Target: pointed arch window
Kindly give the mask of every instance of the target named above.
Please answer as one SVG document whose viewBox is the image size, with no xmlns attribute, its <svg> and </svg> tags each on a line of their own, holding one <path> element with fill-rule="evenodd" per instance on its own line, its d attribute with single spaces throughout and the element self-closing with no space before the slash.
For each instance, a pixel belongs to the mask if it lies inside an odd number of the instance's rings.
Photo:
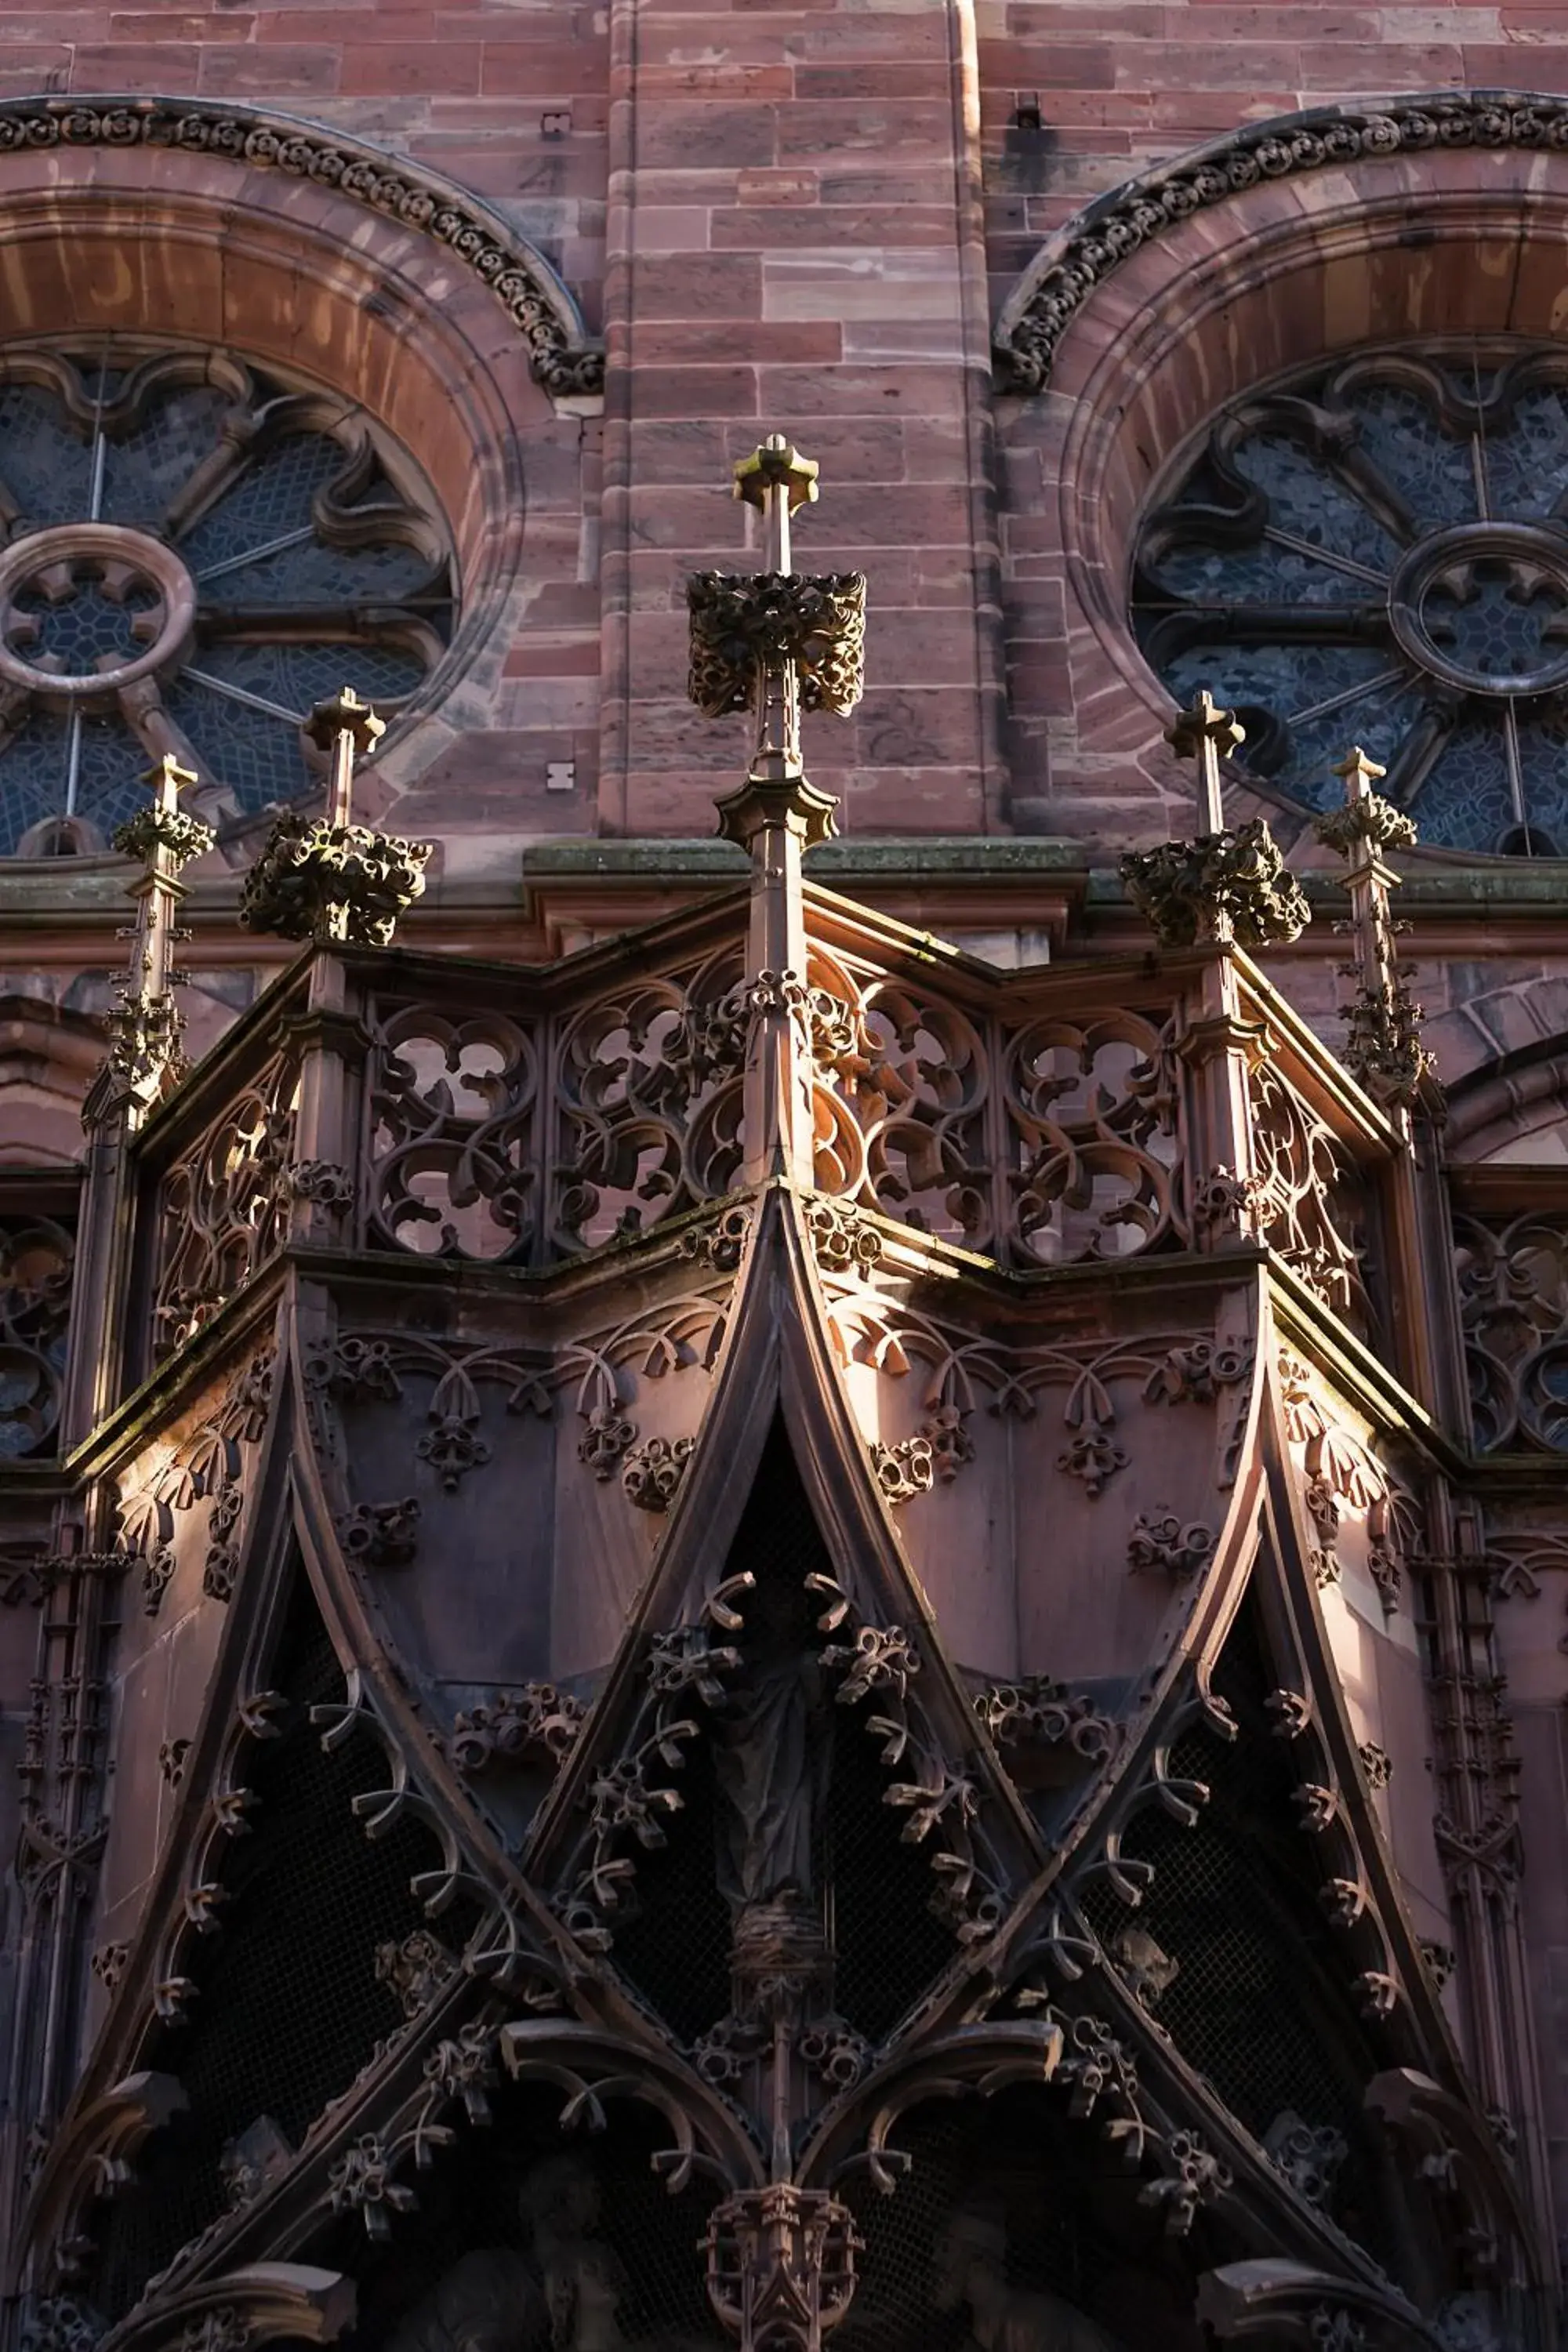
<svg viewBox="0 0 1568 2352">
<path fill-rule="evenodd" d="M 197 772 L 217 814 L 235 818 L 299 796 L 310 784 L 299 728 L 313 703 L 351 681 L 393 718 L 418 694 L 443 656 L 456 616 L 449 533 L 409 455 L 353 400 L 266 372 L 230 351 L 176 349 L 128 340 L 79 349 L 0 348 L 0 855 L 60 854 L 100 845 L 140 801 L 139 772 L 167 750 Z"/>
<path fill-rule="evenodd" d="M 1340 795 L 1331 764 L 1355 740 L 1389 770 L 1385 791 L 1417 819 L 1423 843 L 1474 853 L 1554 856 L 1568 854 L 1568 352 L 1557 345 L 1430 341 L 1376 349 L 1291 375 L 1232 403 L 1184 453 L 1143 525 L 1134 564 L 1133 617 L 1145 656 L 1180 702 L 1206 684 L 1237 708 L 1248 735 L 1241 762 L 1296 803 L 1320 809 Z"/>
</svg>

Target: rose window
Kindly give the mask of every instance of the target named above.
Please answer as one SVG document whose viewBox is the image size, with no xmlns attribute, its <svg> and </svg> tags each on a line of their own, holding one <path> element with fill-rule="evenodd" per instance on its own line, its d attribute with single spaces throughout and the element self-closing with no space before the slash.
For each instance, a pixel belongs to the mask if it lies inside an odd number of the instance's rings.
<svg viewBox="0 0 1568 2352">
<path fill-rule="evenodd" d="M 1357 741 L 1389 771 L 1383 791 L 1415 817 L 1423 842 L 1473 852 L 1568 856 L 1568 350 L 1457 345 L 1381 351 L 1300 375 L 1234 404 L 1211 427 L 1144 523 L 1135 567 L 1134 618 L 1145 656 L 1181 703 L 1204 685 L 1237 709 L 1247 736 L 1238 761 L 1295 802 L 1323 808 L 1342 795 L 1331 765 Z"/>
<path fill-rule="evenodd" d="M 313 787 L 300 729 L 313 705 L 350 683 L 391 719 L 417 694 L 445 650 L 455 616 L 447 532 L 411 460 L 350 400 L 283 383 L 230 354 L 118 347 L 92 355 L 10 348 L 0 356 L 0 854 L 97 845 L 145 799 L 139 774 L 167 750 L 195 772 L 220 822 L 297 798 Z"/>
</svg>

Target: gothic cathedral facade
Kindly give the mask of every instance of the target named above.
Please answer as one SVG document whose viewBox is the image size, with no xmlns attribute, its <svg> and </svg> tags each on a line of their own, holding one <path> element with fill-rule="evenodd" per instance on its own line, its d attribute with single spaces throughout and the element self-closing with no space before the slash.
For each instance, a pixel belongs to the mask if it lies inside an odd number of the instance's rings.
<svg viewBox="0 0 1568 2352">
<path fill-rule="evenodd" d="M 12 2352 L 1552 2352 L 1568 2212 L 1568 19 L 1554 6 L 1174 0 L 197 0 L 0 5 L 0 2344 Z"/>
</svg>

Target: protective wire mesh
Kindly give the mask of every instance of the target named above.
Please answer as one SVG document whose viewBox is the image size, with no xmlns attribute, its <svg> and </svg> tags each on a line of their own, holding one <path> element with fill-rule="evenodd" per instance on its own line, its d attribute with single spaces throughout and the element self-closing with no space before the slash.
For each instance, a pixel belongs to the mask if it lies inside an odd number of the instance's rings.
<svg viewBox="0 0 1568 2352">
<path fill-rule="evenodd" d="M 1156 2344 L 1162 2352 L 1195 2352 L 1202 2340 L 1192 2318 L 1193 2276 L 1205 2261 L 1225 2257 L 1200 2224 L 1192 2243 L 1175 2250 L 1137 2199 L 1139 2183 L 1088 2124 L 1070 2124 L 1055 2095 L 1016 2090 L 991 2098 L 934 2101 L 897 2124 L 892 2143 L 913 2159 L 892 2196 L 879 2195 L 863 2175 L 845 2190 L 864 2242 L 856 2300 L 835 2341 L 836 2352 L 962 2352 L 978 2343 L 1067 2347 L 1072 2321 L 1034 2296 L 1072 2305 L 1127 2345 Z M 994 2283 L 1001 2292 L 984 2317 L 975 2312 L 973 2296 Z"/>
<path fill-rule="evenodd" d="M 358 2284 L 358 2319 L 341 2352 L 377 2352 L 395 2339 L 401 2352 L 417 2343 L 426 2352 L 455 2352 L 458 2343 L 505 2346 L 507 2352 L 546 2352 L 552 2336 L 542 2305 L 543 2266 L 529 2212 L 538 2210 L 540 2181 L 585 2175 L 591 2182 L 581 2247 L 598 2250 L 596 2264 L 620 2282 L 609 2337 L 663 2350 L 724 2340 L 707 2305 L 700 2245 L 715 2190 L 698 2180 L 672 2198 L 650 2161 L 668 2141 L 668 2128 L 647 2108 L 627 2102 L 609 2102 L 605 2133 L 562 2135 L 559 2093 L 504 2084 L 490 2095 L 493 2122 L 481 2131 L 466 2131 L 416 2179 L 418 2207 L 397 2220 L 389 2245 L 373 2248 L 358 2220 L 333 2224 L 300 2257 L 347 2272 Z M 524 2257 L 513 2269 L 509 2311 L 494 2335 L 453 2321 L 461 2296 L 447 2284 L 443 2326 L 426 2305 L 463 2259 L 489 2248 Z M 589 2340 L 569 2318 L 563 2343 Z M 559 2264 L 569 2278 L 582 2252 Z"/>
<path fill-rule="evenodd" d="M 1268 1667 L 1252 1603 L 1246 1605 L 1227 1642 L 1213 1683 L 1237 1717 L 1239 1736 L 1230 1744 L 1203 1728 L 1186 1733 L 1171 1750 L 1170 1774 L 1205 1783 L 1211 1796 L 1190 1830 L 1152 1806 L 1135 1817 L 1122 1842 L 1124 1855 L 1153 1865 L 1153 1880 L 1140 1908 L 1130 1914 L 1102 1882 L 1089 1890 L 1084 1906 L 1109 1948 L 1133 1923 L 1180 1965 L 1178 1974 L 1152 2000 L 1159 2022 L 1242 2122 L 1260 2138 L 1279 2114 L 1291 2109 L 1308 2125 L 1341 2130 L 1352 2150 L 1339 2175 L 1332 2210 L 1357 2235 L 1375 2231 L 1363 2163 L 1363 2087 L 1379 2064 L 1349 1990 L 1354 1966 L 1321 1906 L 1323 1871 L 1297 1820 L 1292 1798 L 1298 1777 L 1287 1743 L 1273 1734 L 1264 1699 L 1279 1679 Z"/>
<path fill-rule="evenodd" d="M 798 1643 L 804 1687 L 809 1688 L 808 1771 L 821 1794 L 814 1805 L 812 1876 L 837 1961 L 833 2006 L 868 2040 L 880 2041 L 950 1959 L 954 1940 L 930 1908 L 936 1885 L 925 1847 L 905 1843 L 885 1795 L 893 1775 L 864 1726 L 868 1706 L 850 1710 L 834 1703 L 832 1677 L 815 1662 L 829 1637 L 818 1625 L 824 1601 L 806 1589 L 807 1576 L 831 1576 L 831 1563 L 783 1430 L 770 1439 L 726 1565 L 727 1577 L 750 1572 L 756 1587 L 740 1602 L 747 1625 L 734 1639 L 750 1670 L 761 1643 Z M 715 2023 L 729 2007 L 730 1916 L 719 1889 L 716 1854 L 723 1823 L 706 1730 L 672 1779 L 686 1802 L 669 1826 L 668 1847 L 638 1861 L 637 1916 L 616 1929 L 615 1962 L 681 2037 L 689 2042 Z"/>
<path fill-rule="evenodd" d="M 395 1995 L 375 1977 L 375 1948 L 426 1924 L 408 1881 L 440 1859 L 429 1834 L 403 1823 L 372 1844 L 350 1810 L 354 1795 L 386 1785 L 387 1765 L 379 1748 L 359 1733 L 329 1756 L 308 1716 L 311 1705 L 342 1700 L 344 1679 L 302 1573 L 299 1575 L 269 1680 L 287 1700 L 281 1736 L 250 1748 L 245 1772 L 258 1801 L 226 1861 L 219 1933 L 185 1948 L 182 1964 L 197 1987 L 183 2027 L 158 2032 L 138 2063 L 178 2075 L 190 2111 L 148 2146 L 133 2189 L 104 2209 L 94 2302 L 110 2316 L 136 2297 L 147 2277 L 225 2208 L 218 2162 L 225 2144 L 264 2114 L 296 2145 L 326 2102 L 343 2089 L 403 2015 Z M 471 1920 L 448 1912 L 436 1930 L 456 1950 Z"/>
</svg>

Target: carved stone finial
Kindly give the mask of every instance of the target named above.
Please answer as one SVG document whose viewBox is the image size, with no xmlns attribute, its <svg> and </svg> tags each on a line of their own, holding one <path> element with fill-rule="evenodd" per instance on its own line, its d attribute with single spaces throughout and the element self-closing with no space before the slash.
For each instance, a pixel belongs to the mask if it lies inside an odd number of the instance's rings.
<svg viewBox="0 0 1568 2352">
<path fill-rule="evenodd" d="M 1343 1058 L 1348 1067 L 1376 1097 L 1394 1109 L 1409 1108 L 1434 1066 L 1420 1039 L 1423 1009 L 1406 986 L 1413 968 L 1399 961 L 1396 941 L 1400 927 L 1391 917 L 1391 897 L 1399 878 L 1383 860 L 1385 848 L 1414 846 L 1418 836 L 1411 818 L 1372 789 L 1386 772 L 1357 746 L 1332 771 L 1345 782 L 1345 803 L 1314 821 L 1316 838 L 1345 857 L 1354 959 L 1340 967 L 1342 975 L 1357 982 L 1351 1003 L 1341 1010 L 1347 1032 Z"/>
<path fill-rule="evenodd" d="M 734 467 L 733 494 L 763 515 L 765 570 L 756 574 L 697 573 L 688 583 L 690 636 L 689 698 L 709 717 L 751 709 L 757 731 L 747 782 L 720 803 L 721 833 L 748 847 L 770 826 L 785 825 L 805 845 L 832 835 L 834 800 L 807 783 L 802 763 L 799 726 L 801 708 L 848 712 L 862 691 L 866 582 L 863 574 L 800 575 L 793 568 L 790 520 L 793 511 L 818 497 L 818 467 L 775 433 Z"/>
<path fill-rule="evenodd" d="M 331 756 L 331 772 L 328 798 L 328 822 L 346 826 L 351 820 L 353 782 L 356 760 L 365 757 L 385 731 L 385 725 L 371 706 L 361 699 L 352 687 L 343 687 L 335 697 L 313 706 L 302 730 L 308 740 Z"/>
<path fill-rule="evenodd" d="M 113 834 L 113 847 L 142 863 L 143 870 L 130 889 L 136 905 L 128 975 L 118 984 L 119 1004 L 108 1017 L 110 1052 L 100 1079 L 89 1093 L 83 1118 L 94 1125 L 115 1102 L 131 1101 L 144 1116 L 180 1078 L 185 1066 L 181 1042 L 184 1024 L 172 992 L 177 980 L 172 949 L 183 935 L 174 919 L 184 888 L 179 878 L 183 866 L 212 846 L 216 836 L 209 825 L 178 807 L 179 793 L 198 779 L 167 752 L 143 776 L 153 798 Z"/>
<path fill-rule="evenodd" d="M 1254 949 L 1293 941 L 1310 919 L 1310 907 L 1265 822 L 1254 819 L 1234 829 L 1213 832 L 1193 841 L 1175 841 L 1122 857 L 1120 870 L 1130 897 L 1150 922 L 1161 949 L 1181 950 L 1206 940 Z"/>
<path fill-rule="evenodd" d="M 1200 689 L 1190 708 L 1178 712 L 1165 731 L 1165 739 L 1179 758 L 1195 760 L 1198 772 L 1198 813 L 1197 832 L 1200 836 L 1222 832 L 1224 824 L 1219 761 L 1237 749 L 1245 740 L 1245 731 L 1232 710 L 1221 707 L 1206 688 Z"/>
<path fill-rule="evenodd" d="M 800 505 L 816 502 L 819 493 L 817 462 L 803 457 L 782 434 L 773 434 L 734 467 L 733 496 L 761 510 L 769 528 L 768 570 L 780 574 L 792 571 L 789 528 L 791 515 Z"/>
<path fill-rule="evenodd" d="M 398 918 L 424 890 L 424 868 L 434 845 L 384 834 L 351 823 L 354 763 L 384 732 L 384 722 L 348 687 L 313 709 L 303 730 L 310 740 L 331 752 L 327 813 L 320 819 L 288 811 L 279 818 L 245 883 L 239 913 L 243 926 L 285 938 L 384 946 L 391 942 Z"/>
<path fill-rule="evenodd" d="M 706 2242 L 709 2298 L 720 2321 L 746 2352 L 817 2352 L 848 2311 L 856 2285 L 854 2258 L 861 2243 L 848 2210 L 826 2191 L 778 2184 L 733 2195 L 713 2210 Z"/>
<path fill-rule="evenodd" d="M 1310 919 L 1310 907 L 1265 822 L 1255 819 L 1228 831 L 1225 826 L 1219 761 L 1246 739 L 1240 722 L 1204 688 L 1166 730 L 1165 738 L 1180 757 L 1194 759 L 1197 769 L 1197 829 L 1195 838 L 1123 856 L 1120 870 L 1130 896 L 1150 922 L 1163 949 L 1184 949 L 1205 940 L 1252 948 L 1286 943 L 1297 938 Z"/>
</svg>

